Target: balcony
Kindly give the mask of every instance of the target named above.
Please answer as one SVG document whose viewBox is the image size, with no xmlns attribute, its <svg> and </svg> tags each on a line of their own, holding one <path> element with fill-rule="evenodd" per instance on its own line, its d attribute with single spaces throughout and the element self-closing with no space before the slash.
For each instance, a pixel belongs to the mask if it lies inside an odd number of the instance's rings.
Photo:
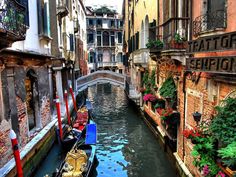
<svg viewBox="0 0 236 177">
<path fill-rule="evenodd" d="M 26 8 L 14 0 L 3 0 L 5 1 L 1 2 L 0 9 L 0 49 L 7 47 L 8 47 L 14 42 L 24 40 L 26 35 L 26 31 L 27 27 L 24 23 L 24 21 L 26 17 Z"/>
<path fill-rule="evenodd" d="M 143 48 L 141 49 L 135 50 L 133 53 L 133 62 L 134 64 L 138 64 L 145 65 L 146 66 L 148 61 L 149 55 L 149 49 Z"/>
<path fill-rule="evenodd" d="M 214 12 L 205 14 L 198 17 L 193 21 L 193 34 L 195 37 L 198 36 L 203 33 L 213 31 L 225 29 L 227 26 L 227 15 L 226 10 L 219 10 Z"/>
<path fill-rule="evenodd" d="M 96 25 L 91 24 L 87 24 L 87 28 L 88 30 L 92 30 L 92 31 L 96 30 Z"/>
<path fill-rule="evenodd" d="M 163 41 L 164 45 L 163 47 L 163 51 L 171 51 L 169 50 L 175 51 L 186 50 L 187 45 L 186 44 L 187 36 L 188 30 L 187 32 L 188 22 L 189 18 L 185 17 L 180 18 L 180 17 L 176 18 L 171 18 L 166 21 L 162 26 L 163 26 Z"/>
<path fill-rule="evenodd" d="M 100 67 L 104 68 L 102 67 L 116 67 L 117 66 L 117 62 L 98 62 L 97 65 L 98 69 Z"/>
<path fill-rule="evenodd" d="M 68 15 L 69 13 L 68 7 L 67 6 L 65 2 L 64 1 L 60 1 L 57 7 L 57 15 L 61 18 L 62 18 Z"/>
</svg>

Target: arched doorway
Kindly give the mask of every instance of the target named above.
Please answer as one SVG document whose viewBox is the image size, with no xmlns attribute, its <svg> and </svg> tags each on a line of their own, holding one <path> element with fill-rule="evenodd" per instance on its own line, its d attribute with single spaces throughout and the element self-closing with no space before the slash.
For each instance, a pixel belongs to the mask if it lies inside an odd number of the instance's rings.
<svg viewBox="0 0 236 177">
<path fill-rule="evenodd" d="M 29 69 L 26 74 L 25 82 L 26 96 L 27 116 L 28 114 L 28 124 L 29 132 L 38 126 L 39 126 L 39 124 L 37 120 L 38 101 L 38 91 L 37 76 L 34 70 L 30 69 Z"/>
</svg>

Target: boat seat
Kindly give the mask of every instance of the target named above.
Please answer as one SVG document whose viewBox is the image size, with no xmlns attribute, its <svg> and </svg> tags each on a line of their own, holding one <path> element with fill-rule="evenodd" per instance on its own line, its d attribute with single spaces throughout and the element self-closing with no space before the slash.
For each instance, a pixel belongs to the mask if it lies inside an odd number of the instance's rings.
<svg viewBox="0 0 236 177">
<path fill-rule="evenodd" d="M 88 157 L 87 156 L 85 152 L 86 151 L 74 149 L 72 151 L 68 152 L 65 162 L 66 162 L 66 165 L 64 165 L 64 170 L 67 172 L 63 172 L 62 176 L 65 177 L 80 177 L 85 170 L 86 170 L 87 162 Z"/>
</svg>

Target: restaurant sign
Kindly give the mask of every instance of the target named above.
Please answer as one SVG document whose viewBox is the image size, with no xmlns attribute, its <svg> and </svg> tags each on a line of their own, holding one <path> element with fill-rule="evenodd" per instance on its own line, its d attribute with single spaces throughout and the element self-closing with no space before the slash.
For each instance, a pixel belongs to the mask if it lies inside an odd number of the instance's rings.
<svg viewBox="0 0 236 177">
<path fill-rule="evenodd" d="M 186 70 L 193 71 L 198 71 L 209 72 L 227 74 L 236 74 L 236 56 L 229 56 L 225 57 L 213 57 L 195 58 L 187 58 L 186 63 Z"/>
<path fill-rule="evenodd" d="M 189 40 L 188 45 L 187 52 L 190 53 L 204 52 L 215 51 L 222 51 L 236 49 L 236 32 L 232 32 L 230 33 L 226 33 L 219 35 L 209 36 L 200 38 L 196 40 L 190 41 Z"/>
</svg>

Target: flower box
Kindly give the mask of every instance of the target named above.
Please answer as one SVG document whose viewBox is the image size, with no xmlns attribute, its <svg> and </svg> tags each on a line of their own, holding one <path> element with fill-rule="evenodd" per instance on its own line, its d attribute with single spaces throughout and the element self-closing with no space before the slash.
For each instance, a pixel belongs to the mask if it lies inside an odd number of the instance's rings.
<svg viewBox="0 0 236 177">
<path fill-rule="evenodd" d="M 236 171 L 233 170 L 228 167 L 224 167 L 221 163 L 217 163 L 217 164 L 222 171 L 227 175 L 230 177 L 234 177 L 232 176 L 236 175 Z"/>
</svg>

